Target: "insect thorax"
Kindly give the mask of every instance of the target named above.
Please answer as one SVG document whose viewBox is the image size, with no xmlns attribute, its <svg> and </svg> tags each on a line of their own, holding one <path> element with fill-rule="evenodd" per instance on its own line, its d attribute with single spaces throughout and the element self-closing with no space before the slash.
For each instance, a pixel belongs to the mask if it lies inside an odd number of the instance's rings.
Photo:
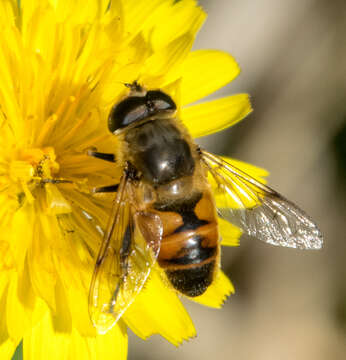
<svg viewBox="0 0 346 360">
<path fill-rule="evenodd" d="M 157 119 L 150 120 L 136 127 L 129 130 L 125 136 L 125 141 L 128 143 L 129 155 L 132 160 L 133 164 L 140 173 L 142 180 L 156 187 L 167 184 L 175 180 L 183 177 L 192 175 L 195 167 L 195 161 L 189 144 L 172 119 Z"/>
</svg>

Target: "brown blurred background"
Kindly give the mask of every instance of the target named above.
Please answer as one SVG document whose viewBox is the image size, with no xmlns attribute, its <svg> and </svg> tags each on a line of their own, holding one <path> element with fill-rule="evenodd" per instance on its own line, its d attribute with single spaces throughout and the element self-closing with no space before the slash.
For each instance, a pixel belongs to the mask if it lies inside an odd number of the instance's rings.
<svg viewBox="0 0 346 360">
<path fill-rule="evenodd" d="M 144 342 L 130 333 L 129 360 L 188 359 L 303 360 L 346 359 L 346 95 L 346 0 L 292 0 L 288 1 L 266 0 L 199 0 L 209 16 L 197 39 L 195 48 L 215 48 L 230 52 L 241 66 L 242 72 L 239 78 L 212 97 L 217 97 L 239 92 L 248 92 L 252 97 L 254 113 L 241 123 L 219 134 L 200 141 L 207 149 L 220 154 L 226 154 L 268 169 L 271 173 L 269 183 L 308 212 L 319 225 L 325 237 L 325 248 L 319 252 L 307 252 L 277 248 L 244 238 L 239 248 L 224 248 L 222 258 L 223 268 L 236 286 L 236 294 L 229 299 L 222 310 L 214 310 L 184 301 L 198 330 L 198 337 L 177 349 L 158 336 Z"/>
</svg>

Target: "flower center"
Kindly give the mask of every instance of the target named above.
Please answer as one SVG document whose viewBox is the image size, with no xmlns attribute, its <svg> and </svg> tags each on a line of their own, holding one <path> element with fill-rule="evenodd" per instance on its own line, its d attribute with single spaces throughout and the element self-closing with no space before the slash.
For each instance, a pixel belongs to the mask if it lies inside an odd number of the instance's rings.
<svg viewBox="0 0 346 360">
<path fill-rule="evenodd" d="M 56 156 L 53 147 L 47 147 L 42 149 L 38 148 L 19 150 L 15 159 L 11 161 L 9 168 L 9 177 L 12 183 L 14 183 L 19 186 L 18 193 L 24 192 L 24 193 L 29 201 L 33 201 L 34 199 L 32 192 L 37 186 L 52 181 L 56 176 L 59 171 L 59 165 L 56 161 Z"/>
<path fill-rule="evenodd" d="M 57 174 L 59 170 L 59 165 L 56 161 L 56 156 L 53 147 L 47 147 L 40 149 L 38 148 L 21 150 L 18 155 L 18 159 L 13 161 L 10 168 L 10 175 L 13 180 L 33 180 L 42 181 L 48 179 L 53 179 L 53 176 Z"/>
</svg>

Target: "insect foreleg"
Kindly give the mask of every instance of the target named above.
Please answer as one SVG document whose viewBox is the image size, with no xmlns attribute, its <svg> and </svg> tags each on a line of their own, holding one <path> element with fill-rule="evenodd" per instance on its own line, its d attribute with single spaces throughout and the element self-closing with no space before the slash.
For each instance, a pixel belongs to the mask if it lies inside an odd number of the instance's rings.
<svg viewBox="0 0 346 360">
<path fill-rule="evenodd" d="M 87 153 L 87 155 L 103 160 L 110 162 L 116 162 L 115 155 L 111 153 L 104 153 L 91 150 L 88 150 Z"/>
<path fill-rule="evenodd" d="M 92 193 L 102 193 L 117 192 L 119 187 L 119 184 L 114 184 L 116 185 L 111 185 L 107 186 L 94 188 L 92 189 Z"/>
</svg>

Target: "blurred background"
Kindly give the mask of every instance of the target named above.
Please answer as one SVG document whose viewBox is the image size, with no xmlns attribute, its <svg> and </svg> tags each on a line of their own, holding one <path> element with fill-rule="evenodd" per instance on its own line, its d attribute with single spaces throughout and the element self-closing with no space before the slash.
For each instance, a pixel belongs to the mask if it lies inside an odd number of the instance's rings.
<svg viewBox="0 0 346 360">
<path fill-rule="evenodd" d="M 221 311 L 184 301 L 199 333 L 197 338 L 176 348 L 157 335 L 145 342 L 130 333 L 129 348 L 129 360 L 212 359 L 262 360 L 285 359 L 303 360 L 346 359 L 346 4 L 345 0 L 292 0 L 288 1 L 266 0 L 199 0 L 209 17 L 197 38 L 194 49 L 211 48 L 225 50 L 233 55 L 242 68 L 242 74 L 227 87 L 214 94 L 212 98 L 243 92 L 251 94 L 254 113 L 234 127 L 225 132 L 199 140 L 208 150 L 233 157 L 268 169 L 271 174 L 269 180 L 270 185 L 301 206 L 318 224 L 325 237 L 324 249 L 316 253 L 274 247 L 244 238 L 238 248 L 224 248 L 222 255 L 223 269 L 231 279 L 236 289 L 236 294 L 230 297 Z"/>
<path fill-rule="evenodd" d="M 292 0 L 288 1 L 266 0 L 199 0 L 209 16 L 196 41 L 195 48 L 213 48 L 231 52 L 242 68 L 242 74 L 228 86 L 211 97 L 215 98 L 239 92 L 248 92 L 252 98 L 254 112 L 242 122 L 220 134 L 198 140 L 208 150 L 233 157 L 268 169 L 270 173 L 269 184 L 302 207 L 318 224 L 325 237 L 324 250 L 317 252 L 308 252 L 272 247 L 254 240 L 242 239 L 239 248 L 223 248 L 222 266 L 236 288 L 236 294 L 230 297 L 221 311 L 184 301 L 199 334 L 196 338 L 176 348 L 157 335 L 145 342 L 130 333 L 129 346 L 129 360 L 189 359 L 286 360 L 342 360 L 346 359 L 346 6 L 345 0 Z"/>
</svg>

